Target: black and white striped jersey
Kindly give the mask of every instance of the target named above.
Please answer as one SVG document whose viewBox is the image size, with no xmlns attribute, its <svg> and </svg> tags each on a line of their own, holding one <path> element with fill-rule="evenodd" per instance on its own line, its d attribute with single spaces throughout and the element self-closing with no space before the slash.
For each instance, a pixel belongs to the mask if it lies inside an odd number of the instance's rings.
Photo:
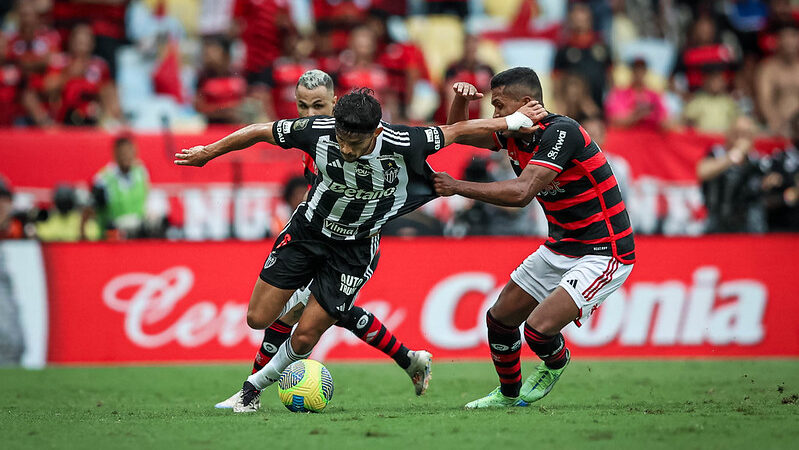
<svg viewBox="0 0 799 450">
<path fill-rule="evenodd" d="M 382 123 L 383 131 L 378 137 L 374 151 L 354 162 L 347 162 L 342 158 L 335 134 L 335 119 L 327 116 L 316 116 L 301 119 L 279 120 L 273 126 L 273 134 L 276 141 L 282 148 L 297 148 L 307 153 L 315 162 L 318 172 L 318 176 L 309 193 L 307 202 L 299 206 L 295 216 L 300 216 L 323 235 L 336 240 L 362 239 L 377 234 L 386 222 L 409 212 L 436 197 L 431 178 L 432 170 L 426 161 L 427 157 L 440 149 L 444 143 L 443 133 L 439 127 L 412 127 Z"/>
</svg>

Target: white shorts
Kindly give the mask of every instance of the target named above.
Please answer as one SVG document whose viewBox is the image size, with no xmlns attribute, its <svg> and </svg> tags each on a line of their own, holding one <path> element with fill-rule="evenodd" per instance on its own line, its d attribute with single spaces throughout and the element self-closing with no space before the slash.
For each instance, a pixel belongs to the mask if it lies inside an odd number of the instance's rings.
<svg viewBox="0 0 799 450">
<path fill-rule="evenodd" d="M 581 327 L 581 321 L 588 319 L 605 299 L 622 285 L 632 271 L 633 264 L 623 264 L 611 256 L 589 255 L 581 257 L 569 257 L 557 254 L 542 244 L 538 250 L 526 258 L 511 274 L 511 279 L 520 287 L 540 303 L 559 286 L 564 288 L 572 298 L 580 311 L 576 324 Z"/>
</svg>

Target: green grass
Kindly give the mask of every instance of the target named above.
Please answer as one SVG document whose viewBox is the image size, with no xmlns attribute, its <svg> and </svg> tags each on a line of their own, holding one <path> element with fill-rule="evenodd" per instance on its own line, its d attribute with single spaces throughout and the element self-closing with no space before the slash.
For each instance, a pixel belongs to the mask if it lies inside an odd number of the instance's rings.
<svg viewBox="0 0 799 450">
<path fill-rule="evenodd" d="M 84 368 L 53 368 L 40 371 L 0 369 L 0 448 L 148 448 L 323 449 L 334 448 L 382 450 L 424 448 L 454 450 L 478 448 L 491 450 L 533 448 L 667 448 L 672 449 L 797 448 L 799 438 L 799 361 L 574 361 L 549 397 L 530 407 L 501 410 L 464 411 L 461 405 L 490 391 L 496 383 L 491 363 L 436 363 L 429 393 L 416 399 L 405 373 L 390 364 L 329 364 L 335 383 L 335 397 L 323 414 L 291 414 L 279 403 L 274 385 L 263 394 L 261 412 L 244 416 L 213 409 L 212 404 L 229 396 L 241 383 L 246 366 L 183 366 Z M 523 366 L 528 374 L 534 363 L 527 360 Z"/>
</svg>

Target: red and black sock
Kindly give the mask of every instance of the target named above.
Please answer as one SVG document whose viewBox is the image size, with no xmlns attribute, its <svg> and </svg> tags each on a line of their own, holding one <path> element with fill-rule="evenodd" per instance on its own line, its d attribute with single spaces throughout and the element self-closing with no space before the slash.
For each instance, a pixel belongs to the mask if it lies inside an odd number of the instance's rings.
<svg viewBox="0 0 799 450">
<path fill-rule="evenodd" d="M 568 361 L 568 352 L 563 335 L 560 333 L 554 336 L 548 336 L 541 333 L 525 323 L 524 331 L 525 335 L 525 339 L 530 347 L 536 354 L 551 369 L 559 369 L 565 366 Z"/>
<path fill-rule="evenodd" d="M 520 363 L 521 343 L 521 335 L 519 329 L 506 326 L 495 319 L 489 311 L 486 315 L 486 319 L 488 331 L 488 338 L 492 359 L 501 384 L 500 388 L 503 395 L 510 397 L 518 397 L 521 386 L 521 367 Z"/>
<path fill-rule="evenodd" d="M 353 306 L 348 312 L 337 324 L 339 326 L 349 330 L 366 343 L 394 359 L 399 366 L 406 370 L 410 365 L 410 360 L 408 356 L 409 349 L 386 328 L 379 319 L 369 312 L 357 306 Z"/>
<path fill-rule="evenodd" d="M 252 373 L 255 373 L 264 367 L 274 356 L 282 344 L 290 337 L 291 333 L 292 327 L 277 319 L 273 324 L 264 331 L 264 339 L 255 357 Z"/>
</svg>

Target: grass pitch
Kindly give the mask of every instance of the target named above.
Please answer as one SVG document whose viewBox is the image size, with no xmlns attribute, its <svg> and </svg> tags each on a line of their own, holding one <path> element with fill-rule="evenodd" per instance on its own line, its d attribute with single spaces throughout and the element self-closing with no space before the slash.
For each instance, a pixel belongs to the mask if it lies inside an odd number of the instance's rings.
<svg viewBox="0 0 799 450">
<path fill-rule="evenodd" d="M 246 366 L 185 366 L 90 368 L 52 368 L 41 371 L 0 369 L 0 447 L 7 449 L 77 448 L 262 449 L 387 449 L 620 448 L 718 449 L 743 448 L 797 448 L 799 440 L 799 361 L 573 361 L 550 396 L 527 408 L 465 411 L 461 405 L 490 391 L 497 383 L 490 361 L 475 363 L 435 363 L 430 390 L 424 397 L 416 398 L 406 374 L 391 364 L 328 364 L 335 381 L 334 399 L 323 414 L 291 414 L 279 403 L 275 385 L 262 394 L 262 411 L 244 416 L 211 407 L 234 392 L 246 375 Z M 525 376 L 531 371 L 534 361 L 524 361 Z"/>
</svg>

